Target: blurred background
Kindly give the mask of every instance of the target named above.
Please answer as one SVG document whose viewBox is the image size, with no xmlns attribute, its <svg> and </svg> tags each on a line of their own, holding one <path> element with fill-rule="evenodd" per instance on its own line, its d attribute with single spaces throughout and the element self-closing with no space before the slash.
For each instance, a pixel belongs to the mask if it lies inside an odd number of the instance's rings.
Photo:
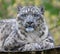
<svg viewBox="0 0 60 54">
<path fill-rule="evenodd" d="M 54 39 L 55 43 L 55 45 L 60 45 L 60 0 L 0 0 L 0 21 L 2 19 L 15 18 L 16 18 L 17 12 L 17 6 L 20 5 L 24 6 L 28 5 L 32 5 L 41 6 L 41 4 L 45 6 L 45 13 L 44 13 L 46 20 L 47 23 L 50 31 Z"/>
</svg>

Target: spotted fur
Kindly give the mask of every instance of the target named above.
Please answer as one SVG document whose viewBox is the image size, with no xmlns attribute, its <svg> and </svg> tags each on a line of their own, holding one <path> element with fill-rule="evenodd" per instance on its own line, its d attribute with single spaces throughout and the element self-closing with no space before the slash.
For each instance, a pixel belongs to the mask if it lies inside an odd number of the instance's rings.
<svg viewBox="0 0 60 54">
<path fill-rule="evenodd" d="M 4 22 L 4 26 L 3 24 L 2 27 L 0 29 L 0 35 L 1 33 L 0 38 L 1 36 L 0 43 L 1 43 L 0 48 L 5 50 L 8 51 L 38 51 L 42 49 L 53 48 L 54 46 L 54 41 L 48 30 L 48 28 L 45 20 L 44 13 L 44 8 L 43 7 L 29 6 L 25 6 L 23 7 L 19 7 L 19 9 L 16 19 L 14 19 L 14 21 L 9 20 L 11 21 L 6 20 L 9 22 L 5 23 Z"/>
</svg>

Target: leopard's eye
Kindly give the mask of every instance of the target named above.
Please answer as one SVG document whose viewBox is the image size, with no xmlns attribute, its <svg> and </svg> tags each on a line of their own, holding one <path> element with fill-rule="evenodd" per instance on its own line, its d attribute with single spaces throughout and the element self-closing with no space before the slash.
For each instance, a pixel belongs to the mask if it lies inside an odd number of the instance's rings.
<svg viewBox="0 0 60 54">
<path fill-rule="evenodd" d="M 26 17 L 28 15 L 26 14 L 21 14 L 21 17 Z"/>
<path fill-rule="evenodd" d="M 39 14 L 33 14 L 34 17 L 39 17 Z"/>
</svg>

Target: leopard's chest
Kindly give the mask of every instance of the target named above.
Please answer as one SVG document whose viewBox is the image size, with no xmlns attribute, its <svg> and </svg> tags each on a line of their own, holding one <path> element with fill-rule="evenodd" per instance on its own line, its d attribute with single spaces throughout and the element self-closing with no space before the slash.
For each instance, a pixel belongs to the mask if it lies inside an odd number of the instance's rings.
<svg viewBox="0 0 60 54">
<path fill-rule="evenodd" d="M 35 33 L 31 32 L 33 33 L 27 33 L 27 37 L 25 38 L 26 40 L 26 42 L 31 43 L 36 43 L 41 41 L 41 38 L 38 36 L 40 36 L 39 32 L 33 32 Z"/>
</svg>

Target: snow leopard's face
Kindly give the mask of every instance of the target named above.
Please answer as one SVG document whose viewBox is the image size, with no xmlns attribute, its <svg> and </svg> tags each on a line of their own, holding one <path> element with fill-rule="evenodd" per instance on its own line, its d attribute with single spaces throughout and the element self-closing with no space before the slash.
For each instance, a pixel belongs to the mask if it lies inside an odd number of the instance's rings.
<svg viewBox="0 0 60 54">
<path fill-rule="evenodd" d="M 17 17 L 18 26 L 22 29 L 23 29 L 27 32 L 33 32 L 37 30 L 41 30 L 42 28 L 41 28 L 43 24 L 43 28 L 44 27 L 44 18 L 43 20 L 44 11 L 43 7 L 30 6 L 25 6 L 23 7 L 19 7 L 19 11 Z M 46 28 L 44 28 L 44 29 L 45 29 Z"/>
</svg>

